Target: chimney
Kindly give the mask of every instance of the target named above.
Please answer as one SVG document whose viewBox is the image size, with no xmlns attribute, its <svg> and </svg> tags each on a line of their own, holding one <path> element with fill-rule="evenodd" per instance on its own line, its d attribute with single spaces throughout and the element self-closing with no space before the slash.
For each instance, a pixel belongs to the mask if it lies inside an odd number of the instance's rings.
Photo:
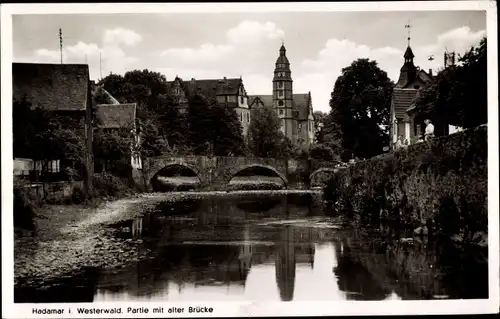
<svg viewBox="0 0 500 319">
<path fill-rule="evenodd" d="M 428 73 L 431 78 L 433 76 L 432 71 L 431 67 L 430 69 L 429 67 L 429 72 Z"/>
<path fill-rule="evenodd" d="M 192 84 L 196 84 L 196 82 L 195 78 L 192 78 L 191 81 Z"/>
<path fill-rule="evenodd" d="M 224 75 L 223 81 L 224 79 L 224 83 L 227 83 L 227 79 Z"/>
</svg>

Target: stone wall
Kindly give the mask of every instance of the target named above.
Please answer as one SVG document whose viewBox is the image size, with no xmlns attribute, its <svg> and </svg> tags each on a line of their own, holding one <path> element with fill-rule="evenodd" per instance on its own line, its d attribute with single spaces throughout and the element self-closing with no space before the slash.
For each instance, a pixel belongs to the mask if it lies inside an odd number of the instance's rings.
<svg viewBox="0 0 500 319">
<path fill-rule="evenodd" d="M 355 222 L 377 225 L 384 220 L 397 229 L 418 229 L 436 233 L 449 234 L 460 240 L 476 238 L 478 233 L 487 232 L 488 215 L 487 198 L 487 157 L 488 153 L 487 134 L 487 125 L 413 145 L 395 152 L 381 155 L 339 170 L 330 180 L 324 190 L 324 196 L 337 212 L 343 213 Z"/>
</svg>

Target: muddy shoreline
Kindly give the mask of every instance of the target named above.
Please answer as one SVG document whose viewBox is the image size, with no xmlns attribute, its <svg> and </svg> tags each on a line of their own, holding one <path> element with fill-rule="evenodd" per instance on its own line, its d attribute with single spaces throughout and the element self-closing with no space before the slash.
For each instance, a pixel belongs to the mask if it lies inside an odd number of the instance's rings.
<svg viewBox="0 0 500 319">
<path fill-rule="evenodd" d="M 23 288 L 43 288 L 62 278 L 72 277 L 92 267 L 120 268 L 128 263 L 135 262 L 143 258 L 147 258 L 148 251 L 138 250 L 139 240 L 130 240 L 124 241 L 116 237 L 110 225 L 141 216 L 160 202 L 168 202 L 189 199 L 203 198 L 209 196 L 233 196 L 266 194 L 271 196 L 285 194 L 320 194 L 321 191 L 293 190 L 275 191 L 230 191 L 155 193 L 142 194 L 104 203 L 96 207 L 87 207 L 80 205 L 46 205 L 39 213 L 35 219 L 36 231 L 31 233 L 27 232 L 16 232 L 14 243 L 14 285 L 16 289 Z"/>
</svg>

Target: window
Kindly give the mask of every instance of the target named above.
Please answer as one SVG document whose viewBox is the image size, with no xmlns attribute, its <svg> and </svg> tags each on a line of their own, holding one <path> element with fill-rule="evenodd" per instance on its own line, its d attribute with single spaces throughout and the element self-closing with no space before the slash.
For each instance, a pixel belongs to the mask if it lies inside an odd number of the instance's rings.
<svg viewBox="0 0 500 319">
<path fill-rule="evenodd" d="M 251 122 L 250 121 L 250 113 L 247 112 L 246 115 L 247 119 L 247 123 Z"/>
<path fill-rule="evenodd" d="M 282 109 L 279 110 L 279 115 L 283 115 L 283 113 L 284 113 Z"/>
<path fill-rule="evenodd" d="M 282 91 L 278 91 L 278 97 L 283 98 L 284 96 L 284 92 Z"/>
<path fill-rule="evenodd" d="M 278 100 L 278 105 L 281 106 L 285 105 L 284 104 L 284 103 L 281 99 L 279 102 Z"/>
<path fill-rule="evenodd" d="M 284 83 L 282 82 L 278 82 L 278 88 L 283 88 L 284 87 Z"/>
<path fill-rule="evenodd" d="M 240 113 L 240 121 L 243 122 L 243 113 Z"/>
<path fill-rule="evenodd" d="M 298 131 L 301 132 L 302 126 L 302 125 L 300 122 L 298 125 Z"/>
<path fill-rule="evenodd" d="M 240 103 L 243 104 L 244 104 L 244 98 L 242 95 L 240 98 Z"/>
</svg>

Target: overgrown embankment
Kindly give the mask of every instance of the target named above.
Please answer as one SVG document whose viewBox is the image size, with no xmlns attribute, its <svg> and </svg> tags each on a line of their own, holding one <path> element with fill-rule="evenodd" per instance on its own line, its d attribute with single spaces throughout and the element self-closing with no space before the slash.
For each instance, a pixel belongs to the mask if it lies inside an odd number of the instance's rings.
<svg viewBox="0 0 500 319">
<path fill-rule="evenodd" d="M 469 130 L 417 144 L 395 152 L 378 156 L 341 170 L 330 179 L 324 190 L 324 199 L 334 206 L 335 211 L 342 213 L 355 222 L 377 226 L 382 222 L 387 224 L 397 231 L 417 229 L 420 234 L 448 235 L 459 241 L 485 241 L 488 220 L 487 193 L 487 126 L 483 125 Z"/>
</svg>

